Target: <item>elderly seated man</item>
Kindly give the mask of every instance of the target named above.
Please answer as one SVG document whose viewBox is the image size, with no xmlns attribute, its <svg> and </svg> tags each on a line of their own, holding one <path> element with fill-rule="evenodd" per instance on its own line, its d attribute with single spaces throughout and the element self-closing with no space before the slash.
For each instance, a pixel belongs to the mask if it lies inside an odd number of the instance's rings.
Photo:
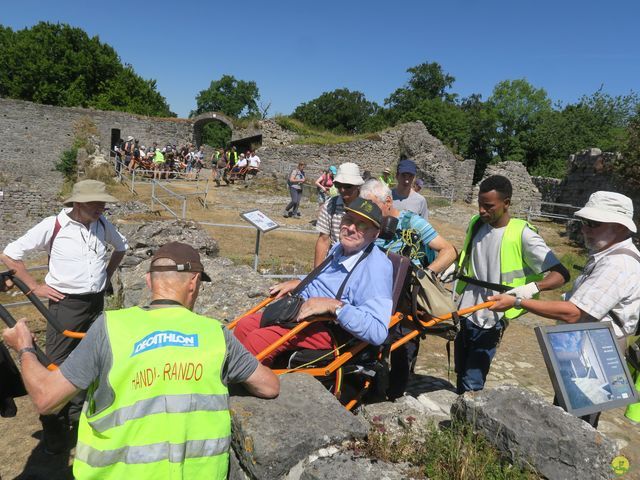
<svg viewBox="0 0 640 480">
<path fill-rule="evenodd" d="M 349 334 L 374 345 L 381 345 L 387 339 L 389 318 L 392 312 L 392 284 L 393 268 L 391 262 L 381 250 L 373 245 L 378 235 L 382 215 L 379 207 L 369 200 L 356 199 L 347 208 L 340 226 L 339 242 L 330 251 L 327 259 L 314 277 L 299 293 L 305 299 L 296 318 L 298 322 L 319 315 L 335 316 L 335 322 Z M 234 330 L 237 339 L 253 354 L 257 354 L 286 334 L 289 329 L 276 325 L 260 328 L 261 312 L 242 318 Z M 310 325 L 294 338 L 284 343 L 262 361 L 266 365 L 271 365 L 276 356 L 285 351 L 305 349 L 321 350 L 334 348 L 327 322 L 317 322 Z M 269 292 L 279 298 L 290 292 L 300 284 L 300 280 L 293 280 L 273 286 Z"/>
</svg>

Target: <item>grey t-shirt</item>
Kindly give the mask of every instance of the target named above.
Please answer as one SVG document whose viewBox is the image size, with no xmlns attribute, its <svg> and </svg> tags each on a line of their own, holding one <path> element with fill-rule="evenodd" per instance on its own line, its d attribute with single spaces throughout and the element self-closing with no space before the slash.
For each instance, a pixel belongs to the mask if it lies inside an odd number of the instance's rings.
<svg viewBox="0 0 640 480">
<path fill-rule="evenodd" d="M 392 191 L 393 207 L 399 210 L 409 210 L 421 216 L 426 220 L 428 220 L 428 210 L 426 198 L 412 189 L 407 197 L 402 197 L 398 194 L 397 189 L 393 189 Z"/>
<path fill-rule="evenodd" d="M 471 254 L 471 266 L 476 278 L 487 282 L 499 284 L 501 274 L 500 250 L 502 240 L 506 227 L 495 228 L 488 224 L 483 224 L 473 239 Z M 560 263 L 544 241 L 541 236 L 526 226 L 522 234 L 522 251 L 524 261 L 533 273 L 541 273 Z M 477 285 L 468 284 L 460 297 L 459 309 L 470 307 L 487 301 L 487 297 L 500 293 Z M 486 329 L 494 327 L 503 316 L 503 312 L 494 312 L 488 309 L 482 309 L 471 314 L 469 318 L 474 324 Z"/>
<path fill-rule="evenodd" d="M 94 394 L 95 406 L 95 411 L 99 411 L 113 401 L 114 393 L 107 379 L 112 363 L 112 353 L 105 326 L 104 316 L 102 313 L 90 328 L 81 342 L 60 367 L 61 372 L 66 379 L 79 389 L 86 390 L 98 378 L 98 386 Z M 222 372 L 222 382 L 226 385 L 243 382 L 249 378 L 258 367 L 258 360 L 250 354 L 228 329 L 222 327 L 226 345 L 226 357 L 224 361 Z"/>
</svg>

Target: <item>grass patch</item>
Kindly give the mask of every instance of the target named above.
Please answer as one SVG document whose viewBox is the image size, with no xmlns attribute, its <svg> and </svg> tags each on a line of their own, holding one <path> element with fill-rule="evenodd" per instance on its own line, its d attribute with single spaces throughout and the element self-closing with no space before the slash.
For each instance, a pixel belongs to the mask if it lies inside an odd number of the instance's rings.
<svg viewBox="0 0 640 480">
<path fill-rule="evenodd" d="M 295 119 L 285 116 L 279 116 L 275 118 L 276 123 L 284 129 L 295 133 L 300 137 L 292 143 L 299 144 L 328 145 L 346 143 L 361 140 L 381 141 L 382 137 L 379 133 L 371 133 L 352 135 L 341 135 L 328 131 L 311 127 Z"/>
<path fill-rule="evenodd" d="M 449 427 L 442 430 L 433 425 L 427 433 L 423 442 L 417 442 L 409 432 L 393 440 L 385 431 L 383 426 L 374 424 L 364 449 L 368 455 L 393 463 L 408 462 L 416 466 L 423 478 L 434 480 L 532 480 L 540 478 L 534 473 L 512 465 L 503 459 L 499 451 L 489 443 L 483 435 L 474 432 L 470 425 L 454 421 Z"/>
</svg>

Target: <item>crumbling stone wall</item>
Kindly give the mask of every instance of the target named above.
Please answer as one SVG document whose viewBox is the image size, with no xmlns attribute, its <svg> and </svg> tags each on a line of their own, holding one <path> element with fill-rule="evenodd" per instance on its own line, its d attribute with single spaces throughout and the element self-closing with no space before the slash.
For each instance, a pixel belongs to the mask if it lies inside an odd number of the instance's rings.
<svg viewBox="0 0 640 480">
<path fill-rule="evenodd" d="M 283 179 L 298 162 L 305 162 L 308 177 L 313 178 L 330 165 L 338 165 L 345 162 L 356 162 L 363 171 L 368 170 L 375 176 L 380 175 L 384 167 L 389 167 L 393 170 L 401 158 L 411 158 L 416 162 L 418 169 L 418 177 L 424 179 L 426 183 L 436 185 L 448 191 L 452 191 L 455 199 L 466 199 L 471 195 L 473 174 L 475 160 L 461 161 L 441 142 L 430 134 L 422 122 L 411 122 L 373 135 L 368 139 L 330 145 L 288 144 L 294 137 L 287 137 L 283 130 L 273 121 L 263 121 L 263 127 L 263 146 L 257 151 L 262 161 L 262 169 Z M 264 134 L 267 130 L 275 135 L 276 140 L 271 139 Z"/>
<path fill-rule="evenodd" d="M 123 138 L 132 135 L 146 145 L 156 141 L 160 143 L 182 143 L 192 140 L 193 126 L 191 120 L 147 117 L 119 112 L 110 112 L 87 109 L 58 107 L 17 100 L 0 98 L 0 185 L 0 247 L 4 247 L 8 239 L 12 239 L 22 234 L 42 217 L 56 212 L 60 206 L 55 202 L 63 183 L 63 175 L 54 169 L 62 152 L 72 146 L 74 139 L 74 127 L 79 121 L 90 120 L 98 130 L 97 140 L 104 150 L 111 146 L 111 129 L 119 129 Z"/>
<path fill-rule="evenodd" d="M 525 167 L 522 163 L 513 161 L 509 161 L 487 166 L 482 181 L 493 175 L 501 175 L 507 177 L 511 182 L 513 189 L 513 194 L 511 204 L 511 212 L 518 216 L 526 216 L 527 212 L 540 212 L 542 196 L 533 182 Z M 474 187 L 473 202 L 476 199 L 479 191 L 479 183 Z"/>
</svg>

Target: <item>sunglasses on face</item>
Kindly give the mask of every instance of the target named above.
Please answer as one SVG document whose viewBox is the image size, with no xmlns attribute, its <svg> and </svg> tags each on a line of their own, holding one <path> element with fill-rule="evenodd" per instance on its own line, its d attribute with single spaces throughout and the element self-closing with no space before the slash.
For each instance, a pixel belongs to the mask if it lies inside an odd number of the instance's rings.
<svg viewBox="0 0 640 480">
<path fill-rule="evenodd" d="M 364 221 L 358 220 L 349 216 L 344 216 L 341 222 L 341 226 L 348 226 L 355 225 L 356 229 L 360 232 L 364 232 L 372 227 L 368 222 Z"/>
<path fill-rule="evenodd" d="M 594 229 L 599 227 L 604 223 L 587 219 L 581 219 L 580 221 L 582 225 L 591 229 Z"/>
<path fill-rule="evenodd" d="M 334 186 L 339 190 L 351 190 L 355 188 L 356 186 L 354 185 L 346 184 L 338 182 L 334 182 Z"/>
</svg>

